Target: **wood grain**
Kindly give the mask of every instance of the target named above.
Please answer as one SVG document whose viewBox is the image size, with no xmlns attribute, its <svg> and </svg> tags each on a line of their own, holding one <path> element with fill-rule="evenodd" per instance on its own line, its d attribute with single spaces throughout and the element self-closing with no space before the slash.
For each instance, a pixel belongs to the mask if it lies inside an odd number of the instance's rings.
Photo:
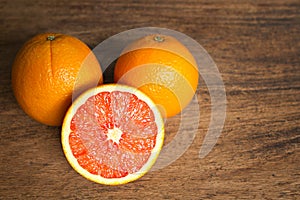
<svg viewBox="0 0 300 200">
<path fill-rule="evenodd" d="M 206 1 L 202 0 L 130 1 L 112 0 L 97 1 L 35 0 L 30 1 L 20 0 L 0 0 L 0 83 L 0 114 L 1 136 L 0 156 L 1 160 L 0 175 L 0 199 L 178 199 L 300 199 L 300 53 L 300 2 L 296 0 L 239 1 L 235 0 L 224 1 L 220 0 Z M 223 131 L 215 147 L 204 159 L 198 159 L 199 151 L 208 128 L 211 115 L 211 99 L 206 84 L 201 78 L 197 92 L 200 108 L 200 120 L 193 143 L 182 156 L 170 165 L 160 170 L 151 172 L 135 182 L 120 186 L 110 187 L 96 184 L 85 179 L 76 173 L 67 162 L 62 151 L 60 141 L 60 127 L 49 127 L 38 123 L 31 119 L 21 110 L 13 96 L 10 84 L 11 66 L 15 55 L 24 42 L 37 33 L 49 31 L 71 34 L 86 42 L 92 48 L 110 36 L 129 29 L 150 26 L 168 28 L 187 34 L 201 44 L 216 62 L 225 84 L 227 99 L 227 108 L 226 119 Z M 172 141 L 178 128 L 180 115 L 166 121 L 166 144 Z"/>
</svg>

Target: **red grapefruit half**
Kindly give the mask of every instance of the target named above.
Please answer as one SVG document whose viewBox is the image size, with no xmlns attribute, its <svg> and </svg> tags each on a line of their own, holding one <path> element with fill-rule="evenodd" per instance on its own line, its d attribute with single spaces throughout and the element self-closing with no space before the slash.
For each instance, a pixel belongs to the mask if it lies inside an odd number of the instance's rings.
<svg viewBox="0 0 300 200">
<path fill-rule="evenodd" d="M 110 185 L 115 185 L 122 184 L 136 180 L 145 174 L 155 162 L 159 154 L 163 144 L 164 136 L 164 123 L 159 111 L 154 102 L 147 96 L 136 88 L 117 84 L 105 84 L 89 90 L 80 95 L 73 103 L 66 114 L 62 128 L 62 142 L 63 150 L 67 159 L 70 164 L 79 174 L 92 181 L 103 184 Z"/>
</svg>

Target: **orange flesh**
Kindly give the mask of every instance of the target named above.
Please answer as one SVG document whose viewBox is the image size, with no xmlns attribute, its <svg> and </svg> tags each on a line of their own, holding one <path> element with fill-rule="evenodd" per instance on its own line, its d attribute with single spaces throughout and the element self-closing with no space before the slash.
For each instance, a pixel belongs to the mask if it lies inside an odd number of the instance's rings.
<svg viewBox="0 0 300 200">
<path fill-rule="evenodd" d="M 99 175 L 105 178 L 120 178 L 139 171 L 149 158 L 151 154 L 151 150 L 154 148 L 157 134 L 157 128 L 152 110 L 145 102 L 141 100 L 135 95 L 127 92 L 115 91 L 111 92 L 104 92 L 96 94 L 88 99 L 85 103 L 78 108 L 71 121 L 71 132 L 69 136 L 69 142 L 73 155 L 81 166 L 92 174 Z"/>
</svg>

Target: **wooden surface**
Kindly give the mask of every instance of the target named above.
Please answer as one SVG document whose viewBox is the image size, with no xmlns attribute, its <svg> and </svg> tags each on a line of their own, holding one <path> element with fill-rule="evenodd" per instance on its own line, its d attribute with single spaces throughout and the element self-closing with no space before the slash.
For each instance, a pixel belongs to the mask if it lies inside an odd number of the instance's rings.
<svg viewBox="0 0 300 200">
<path fill-rule="evenodd" d="M 235 0 L 222 1 L 218 0 L 209 1 L 195 0 L 138 1 L 134 0 L 126 1 L 116 0 L 108 1 L 72 1 L 60 0 L 50 1 L 0 0 L 0 83 L 0 136 L 1 140 L 0 151 L 1 164 L 0 171 L 0 199 L 188 199 L 300 199 L 300 36 L 300 2 L 296 0 L 239 1 Z M 160 170 L 151 172 L 135 182 L 120 186 L 104 186 L 88 181 L 76 173 L 67 162 L 62 151 L 60 140 L 60 127 L 49 127 L 38 123 L 27 116 L 19 107 L 12 93 L 10 76 L 12 63 L 16 53 L 24 42 L 34 35 L 46 31 L 51 31 L 74 35 L 84 41 L 92 48 L 110 36 L 129 29 L 149 26 L 167 28 L 182 32 L 193 38 L 204 47 L 217 64 L 224 82 L 227 96 L 227 109 L 225 125 L 221 135 L 212 151 L 203 160 L 198 157 L 204 137 L 207 132 L 211 114 L 210 95 L 202 78 L 197 91 L 201 113 L 200 121 L 196 136 L 191 145 L 183 155 L 170 165 Z M 170 142 L 177 128 L 179 117 L 174 117 L 166 122 L 166 143 Z"/>
</svg>

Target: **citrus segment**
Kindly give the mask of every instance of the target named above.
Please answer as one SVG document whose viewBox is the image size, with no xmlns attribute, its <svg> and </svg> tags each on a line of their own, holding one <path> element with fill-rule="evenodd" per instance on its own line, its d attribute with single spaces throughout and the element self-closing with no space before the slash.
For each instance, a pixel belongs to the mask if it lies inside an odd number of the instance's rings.
<svg viewBox="0 0 300 200">
<path fill-rule="evenodd" d="M 62 129 L 62 143 L 65 154 L 68 160 L 75 170 L 85 177 L 95 182 L 112 185 L 126 183 L 135 180 L 147 172 L 154 163 L 159 153 L 163 143 L 164 134 L 163 121 L 158 110 L 153 102 L 144 94 L 138 90 L 127 86 L 112 84 L 101 86 L 87 91 L 74 102 L 68 111 L 65 118 Z"/>
</svg>

